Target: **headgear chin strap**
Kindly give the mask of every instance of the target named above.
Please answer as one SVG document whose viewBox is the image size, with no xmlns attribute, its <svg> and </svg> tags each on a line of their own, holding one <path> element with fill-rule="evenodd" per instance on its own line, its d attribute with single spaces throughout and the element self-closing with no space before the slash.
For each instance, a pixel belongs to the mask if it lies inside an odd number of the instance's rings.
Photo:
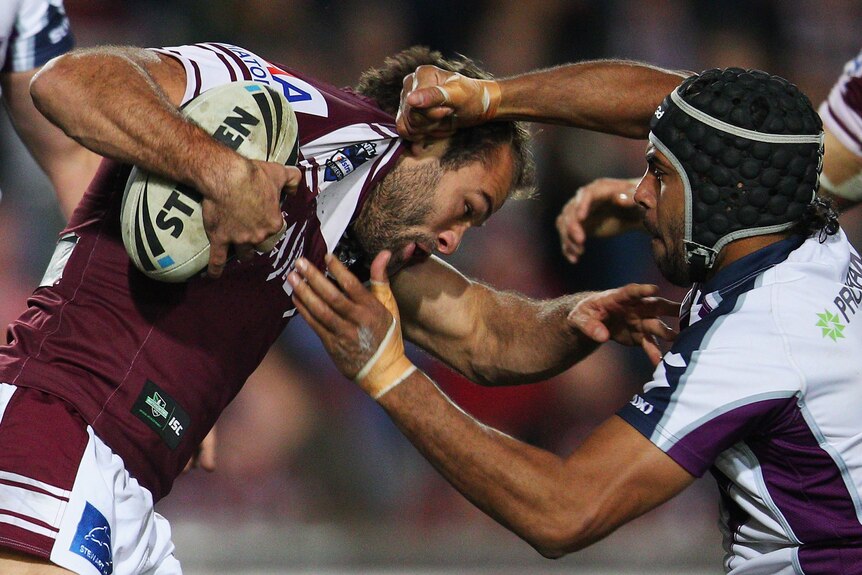
<svg viewBox="0 0 862 575">
<path fill-rule="evenodd" d="M 813 201 L 818 185 L 818 175 L 822 166 L 823 140 L 822 123 L 807 98 L 788 80 L 759 71 L 730 68 L 710 70 L 688 78 L 661 103 L 651 122 L 649 139 L 677 170 L 683 183 L 685 195 L 685 250 L 692 280 L 702 281 L 725 245 L 737 239 L 787 230 L 801 219 L 807 205 Z"/>
</svg>

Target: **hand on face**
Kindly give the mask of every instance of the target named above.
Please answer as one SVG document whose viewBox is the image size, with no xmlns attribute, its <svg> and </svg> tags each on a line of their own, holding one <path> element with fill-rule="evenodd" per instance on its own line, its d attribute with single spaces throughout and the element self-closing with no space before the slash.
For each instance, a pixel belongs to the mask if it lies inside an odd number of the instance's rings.
<svg viewBox="0 0 862 575">
<path fill-rule="evenodd" d="M 289 274 L 288 280 L 294 289 L 293 299 L 298 311 L 319 337 L 341 373 L 354 380 L 380 347 L 393 323 L 393 312 L 397 315 L 397 306 L 392 298 L 385 306 L 377 296 L 363 286 L 356 277 L 333 256 L 328 254 L 325 261 L 337 284 L 330 280 L 304 258 L 297 259 L 296 270 Z M 385 292 L 388 288 L 386 269 L 391 255 L 387 250 L 376 256 L 371 267 L 371 281 L 381 287 L 377 291 Z M 400 341 L 400 324 L 396 324 L 395 336 Z"/>
<path fill-rule="evenodd" d="M 626 345 L 640 345 L 644 350 L 654 365 L 658 365 L 663 353 L 656 338 L 672 342 L 677 333 L 663 322 L 659 316 L 678 315 L 680 304 L 654 295 L 658 289 L 655 285 L 629 284 L 623 287 L 592 294 L 580 301 L 568 315 L 569 324 L 597 342 L 604 343 L 610 339 Z"/>
<path fill-rule="evenodd" d="M 269 251 L 286 231 L 280 205 L 282 189 L 294 194 L 302 176 L 299 169 L 270 162 L 247 160 L 247 169 L 234 181 L 225 183 L 225 188 L 209 194 L 202 202 L 204 226 L 210 241 L 210 258 L 208 268 L 209 277 L 220 278 L 227 260 L 229 246 L 234 245 L 240 259 L 247 257 L 256 249 L 260 251 Z"/>
<path fill-rule="evenodd" d="M 639 227 L 641 219 L 641 213 L 633 198 L 637 180 L 600 178 L 578 189 L 575 195 L 566 204 L 556 220 L 556 226 L 560 235 L 562 252 L 570 263 L 576 263 L 585 251 L 585 244 L 588 237 L 611 237 Z"/>
<path fill-rule="evenodd" d="M 428 65 L 418 67 L 416 71 L 404 78 L 400 107 L 395 121 L 400 135 L 410 140 L 421 140 L 427 137 L 436 138 L 444 138 L 452 135 L 456 129 L 486 122 L 494 118 L 501 98 L 500 86 L 495 81 L 474 79 Z"/>
</svg>

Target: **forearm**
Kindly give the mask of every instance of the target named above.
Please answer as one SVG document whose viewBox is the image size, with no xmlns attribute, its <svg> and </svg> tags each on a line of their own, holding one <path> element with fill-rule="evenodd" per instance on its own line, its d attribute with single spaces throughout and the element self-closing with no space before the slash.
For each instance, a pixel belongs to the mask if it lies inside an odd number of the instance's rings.
<svg viewBox="0 0 862 575">
<path fill-rule="evenodd" d="M 831 199 L 840 211 L 857 205 L 862 199 L 862 159 L 851 151 L 826 126 L 825 130 L 825 152 L 820 183 L 820 194 Z"/>
<path fill-rule="evenodd" d="M 73 52 L 50 62 L 32 81 L 31 92 L 34 102 L 42 113 L 71 137 L 98 154 L 136 165 L 146 170 L 195 187 L 205 195 L 216 189 L 236 172 L 251 169 L 244 160 L 183 117 L 177 107 L 184 85 L 184 76 L 178 64 L 162 60 L 155 53 L 133 48 L 103 48 Z"/>
<path fill-rule="evenodd" d="M 545 556 L 556 557 L 592 542 L 584 538 L 584 528 L 593 512 L 585 500 L 578 500 L 578 489 L 573 489 L 563 460 L 552 453 L 535 448 L 479 423 L 452 404 L 425 375 L 417 371 L 406 381 L 382 397 L 380 403 L 405 435 L 416 447 L 453 486 L 480 509 L 525 540 Z"/>
<path fill-rule="evenodd" d="M 0 74 L 0 82 L 3 98 L 17 133 L 41 168 L 45 171 L 56 191 L 62 211 L 68 217 L 83 195 L 101 160 L 100 156 L 85 148 L 65 135 L 59 128 L 49 122 L 34 106 L 29 90 L 29 84 L 37 70 Z"/>
<path fill-rule="evenodd" d="M 650 118 L 664 97 L 681 82 L 685 74 L 627 61 L 592 61 L 567 65 L 500 80 L 501 100 L 496 115 L 496 119 L 512 119 L 561 124 L 635 138 L 645 138 L 648 133 Z"/>
<path fill-rule="evenodd" d="M 536 301 L 516 293 L 502 292 L 472 281 L 468 294 L 450 307 L 438 301 L 423 302 L 429 309 L 420 309 L 404 322 L 404 331 L 407 338 L 475 382 L 485 385 L 504 385 L 530 383 L 544 380 L 563 371 L 592 352 L 599 345 L 567 323 L 567 314 L 585 294 L 569 295 L 554 300 Z"/>
<path fill-rule="evenodd" d="M 497 291 L 487 286 L 477 284 L 476 289 L 486 290 L 488 294 L 481 298 L 482 304 L 474 307 L 476 329 L 471 331 L 469 341 L 465 347 L 470 353 L 466 360 L 465 373 L 473 380 L 486 385 L 508 385 L 543 381 L 565 370 L 588 355 L 598 347 L 597 343 L 572 327 L 567 320 L 568 314 L 587 293 L 573 294 L 550 300 L 533 300 L 520 294 Z"/>
</svg>

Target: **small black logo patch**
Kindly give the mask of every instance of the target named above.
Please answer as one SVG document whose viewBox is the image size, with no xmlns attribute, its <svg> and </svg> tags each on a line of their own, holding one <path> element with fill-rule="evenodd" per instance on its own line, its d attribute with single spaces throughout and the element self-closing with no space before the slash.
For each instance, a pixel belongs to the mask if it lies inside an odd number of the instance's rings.
<svg viewBox="0 0 862 575">
<path fill-rule="evenodd" d="M 188 415 L 175 400 L 168 395 L 152 381 L 147 380 L 143 389 L 132 409 L 132 413 L 156 432 L 172 450 L 177 447 L 188 428 L 190 420 Z"/>
</svg>

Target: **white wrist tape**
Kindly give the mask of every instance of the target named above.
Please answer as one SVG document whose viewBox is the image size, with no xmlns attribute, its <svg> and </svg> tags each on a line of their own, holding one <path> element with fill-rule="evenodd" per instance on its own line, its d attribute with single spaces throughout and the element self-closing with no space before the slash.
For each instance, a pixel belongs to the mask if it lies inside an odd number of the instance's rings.
<svg viewBox="0 0 862 575">
<path fill-rule="evenodd" d="M 354 379 L 359 385 L 364 390 L 376 400 L 407 379 L 417 369 L 404 354 L 404 346 L 398 319 L 398 309 L 388 283 L 380 283 L 371 281 L 370 288 L 373 294 L 392 314 L 392 321 L 384 337 L 378 347 L 363 367 L 359 370 Z"/>
</svg>

